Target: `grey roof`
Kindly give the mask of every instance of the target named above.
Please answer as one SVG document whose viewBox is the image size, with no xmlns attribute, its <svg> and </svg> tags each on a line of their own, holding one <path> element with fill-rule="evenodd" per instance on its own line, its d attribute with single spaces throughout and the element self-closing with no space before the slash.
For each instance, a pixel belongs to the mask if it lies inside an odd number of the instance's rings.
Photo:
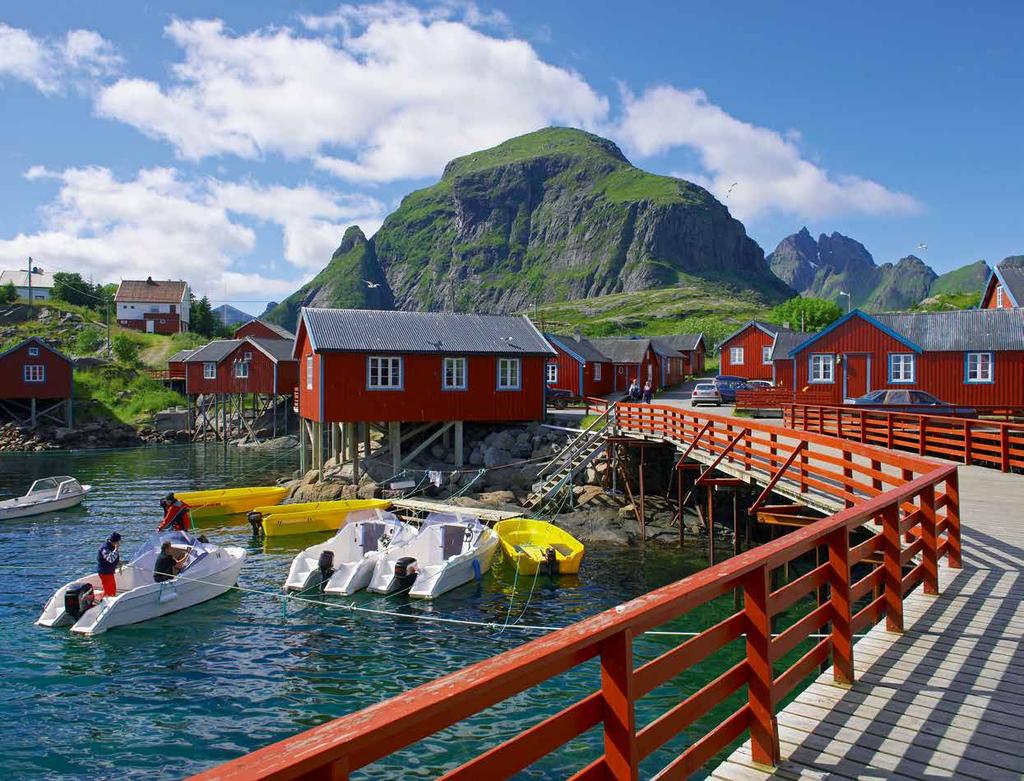
<svg viewBox="0 0 1024 781">
<path fill-rule="evenodd" d="M 549 342 L 562 349 L 576 354 L 586 362 L 596 363 L 609 362 L 609 358 L 605 355 L 588 339 L 581 337 L 569 336 L 554 334 L 544 334 Z"/>
<path fill-rule="evenodd" d="M 1024 350 L 1024 309 L 998 310 L 981 310 L 973 309 L 936 312 L 908 313 L 893 313 L 874 315 L 875 319 L 885 327 L 926 351 L 991 351 Z"/>
<path fill-rule="evenodd" d="M 661 341 L 669 345 L 673 349 L 681 352 L 695 350 L 704 339 L 704 334 L 702 332 L 694 334 L 676 334 L 656 337 L 656 341 Z"/>
<path fill-rule="evenodd" d="M 681 358 L 685 357 L 666 340 L 660 337 L 651 337 L 650 341 L 655 351 L 659 356 L 673 358 Z"/>
<path fill-rule="evenodd" d="M 780 329 L 775 338 L 771 355 L 771 360 L 779 359 L 788 357 L 791 350 L 800 344 L 816 336 L 818 332 L 801 332 L 791 331 L 787 329 Z"/>
<path fill-rule="evenodd" d="M 191 354 L 195 352 L 197 348 L 190 348 L 181 350 L 170 356 L 167 360 L 168 363 L 184 362 Z"/>
<path fill-rule="evenodd" d="M 285 361 L 294 361 L 293 352 L 293 342 L 285 339 L 275 339 L 255 338 L 249 337 L 246 341 L 253 343 L 263 350 L 275 363 Z"/>
<path fill-rule="evenodd" d="M 554 351 L 533 324 L 525 316 L 501 316 L 455 313 L 309 308 L 303 308 L 301 317 L 316 351 L 485 354 L 518 355 L 555 355 Z"/>
<path fill-rule="evenodd" d="M 1015 259 L 1006 259 L 997 265 L 995 273 L 1009 294 L 1015 306 L 1024 307 L 1024 265 Z"/>
<path fill-rule="evenodd" d="M 228 355 L 232 351 L 241 344 L 243 340 L 217 340 L 197 349 L 184 359 L 187 362 L 218 362 Z"/>
<path fill-rule="evenodd" d="M 645 354 L 651 345 L 651 340 L 647 338 L 596 338 L 591 341 L 609 360 L 615 363 L 634 363 L 638 364 L 642 362 Z"/>
</svg>

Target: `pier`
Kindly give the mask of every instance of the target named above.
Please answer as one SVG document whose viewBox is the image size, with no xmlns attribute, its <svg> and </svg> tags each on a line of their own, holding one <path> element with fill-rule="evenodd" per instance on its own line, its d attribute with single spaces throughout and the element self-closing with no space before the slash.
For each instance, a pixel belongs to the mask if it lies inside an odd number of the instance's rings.
<svg viewBox="0 0 1024 781">
<path fill-rule="evenodd" d="M 597 726 L 604 730 L 603 753 L 570 778 L 637 780 L 641 761 L 683 731 L 692 739 L 656 776 L 658 780 L 687 778 L 747 736 L 710 774 L 718 780 L 964 777 L 992 781 L 1024 776 L 1024 729 L 1017 718 L 1024 701 L 1024 665 L 1018 652 L 1024 628 L 1024 531 L 1017 520 L 1024 505 L 1024 477 L 1001 470 L 1003 458 L 989 459 L 989 467 L 943 462 L 797 427 L 696 412 L 683 406 L 616 404 L 563 455 L 562 472 L 569 475 L 607 440 L 637 446 L 656 444 L 675 447 L 681 497 L 683 472 L 694 475 L 692 488 L 729 489 L 745 484 L 760 492 L 746 511 L 765 522 L 779 513 L 825 513 L 824 519 L 802 514 L 794 531 L 649 594 L 487 660 L 204 773 L 202 779 L 348 778 L 350 773 L 591 659 L 601 660 L 595 693 L 530 726 L 442 776 L 446 779 L 507 778 Z M 736 612 L 644 664 L 633 661 L 633 639 L 730 593 L 735 596 Z M 643 696 L 737 642 L 744 648 L 742 661 L 708 680 L 652 722 L 639 724 L 635 705 Z M 700 718 L 742 694 L 738 709 L 704 730 L 697 729 Z M 772 495 L 792 504 L 768 504 Z"/>
</svg>

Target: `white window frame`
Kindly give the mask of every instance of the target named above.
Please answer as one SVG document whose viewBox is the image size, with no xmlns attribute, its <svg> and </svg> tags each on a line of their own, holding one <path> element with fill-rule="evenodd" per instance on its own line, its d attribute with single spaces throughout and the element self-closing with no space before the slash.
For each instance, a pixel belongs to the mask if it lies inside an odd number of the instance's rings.
<svg viewBox="0 0 1024 781">
<path fill-rule="evenodd" d="M 771 365 L 772 361 L 771 360 L 772 345 L 763 345 L 762 348 L 762 365 Z"/>
<path fill-rule="evenodd" d="M 26 383 L 37 384 L 46 382 L 46 368 L 44 364 L 25 364 L 23 367 L 23 381 Z"/>
<path fill-rule="evenodd" d="M 244 360 L 234 364 L 234 374 L 236 379 L 247 379 L 249 376 L 249 362 Z"/>
<path fill-rule="evenodd" d="M 965 365 L 965 383 L 970 384 L 990 384 L 994 382 L 994 352 L 970 352 L 966 354 Z M 987 363 L 983 367 L 982 357 L 987 358 Z M 981 369 L 983 368 L 987 369 L 983 376 Z M 972 379 L 972 372 L 975 376 Z"/>
<path fill-rule="evenodd" d="M 366 386 L 368 390 L 389 391 L 400 391 L 404 389 L 403 380 L 403 359 L 399 356 L 367 356 L 367 363 Z M 376 372 L 376 381 L 373 379 Z"/>
<path fill-rule="evenodd" d="M 217 364 L 214 362 L 204 362 L 203 367 L 203 378 L 206 380 L 211 380 L 216 379 L 217 373 Z"/>
<path fill-rule="evenodd" d="M 313 356 L 309 354 L 306 359 L 306 389 L 312 391 L 313 387 L 314 367 Z"/>
<path fill-rule="evenodd" d="M 1003 288 L 1001 284 L 997 284 L 995 291 L 996 304 L 996 308 L 1003 308 L 1004 304 L 1004 292 Z"/>
<path fill-rule="evenodd" d="M 39 353 L 39 348 L 36 346 L 29 346 L 28 349 L 28 357 L 38 357 Z"/>
<path fill-rule="evenodd" d="M 521 360 L 518 358 L 499 358 L 497 364 L 497 390 L 504 391 L 516 391 L 521 390 L 522 386 L 521 367 Z"/>
<path fill-rule="evenodd" d="M 830 353 L 815 353 L 810 355 L 809 359 L 808 380 L 809 384 L 834 384 L 835 380 L 835 356 Z"/>
<path fill-rule="evenodd" d="M 593 378 L 594 381 L 600 381 L 602 378 L 602 363 L 598 362 L 594 363 Z"/>
<path fill-rule="evenodd" d="M 557 363 L 547 363 L 545 368 L 546 378 L 546 382 L 548 385 L 552 385 L 558 382 L 558 371 L 559 367 Z"/>
<path fill-rule="evenodd" d="M 741 365 L 745 363 L 745 352 L 744 347 L 730 347 L 729 354 L 730 365 Z"/>
<path fill-rule="evenodd" d="M 450 391 L 468 390 L 468 362 L 466 357 L 444 357 L 442 367 L 442 389 Z M 449 374 L 451 374 L 451 382 L 449 382 Z"/>
<path fill-rule="evenodd" d="M 888 357 L 888 384 L 914 384 L 916 381 L 916 356 L 912 353 L 890 353 Z"/>
</svg>

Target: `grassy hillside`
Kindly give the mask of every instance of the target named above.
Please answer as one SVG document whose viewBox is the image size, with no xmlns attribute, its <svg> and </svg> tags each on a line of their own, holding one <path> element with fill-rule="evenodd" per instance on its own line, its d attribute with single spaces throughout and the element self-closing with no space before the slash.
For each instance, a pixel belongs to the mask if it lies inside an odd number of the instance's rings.
<svg viewBox="0 0 1024 781">
<path fill-rule="evenodd" d="M 941 275 L 932 283 L 929 293 L 930 296 L 938 296 L 942 294 L 969 294 L 981 291 L 988 277 L 989 269 L 985 261 L 979 260 L 974 263 L 967 265 Z"/>
</svg>

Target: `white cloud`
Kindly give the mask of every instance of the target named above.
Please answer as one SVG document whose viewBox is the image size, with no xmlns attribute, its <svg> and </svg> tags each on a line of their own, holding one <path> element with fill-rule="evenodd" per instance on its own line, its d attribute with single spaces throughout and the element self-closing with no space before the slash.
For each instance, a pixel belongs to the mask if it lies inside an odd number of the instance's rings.
<svg viewBox="0 0 1024 781">
<path fill-rule="evenodd" d="M 220 298 L 226 282 L 231 297 L 263 300 L 291 293 L 311 272 L 326 263 L 352 217 L 380 220 L 381 206 L 371 198 L 337 196 L 309 187 L 294 188 L 227 183 L 212 179 L 188 182 L 173 168 L 141 169 L 133 180 L 119 180 L 105 167 L 74 168 L 56 172 L 34 165 L 25 175 L 32 180 L 51 178 L 61 183 L 57 198 L 42 210 L 43 229 L 0 241 L 0 266 L 19 267 L 29 255 L 45 269 L 75 271 L 101 281 L 152 276 L 187 279 L 198 293 Z M 300 269 L 301 279 L 272 279 L 246 268 L 246 255 L 253 250 L 257 238 L 252 228 L 232 218 L 232 214 L 273 222 L 284 230 L 287 261 Z"/>
<path fill-rule="evenodd" d="M 624 111 L 616 132 L 629 150 L 644 156 L 662 153 L 674 147 L 684 146 L 696 151 L 705 173 L 698 175 L 698 181 L 723 200 L 734 183 L 727 202 L 733 214 L 741 219 L 755 218 L 769 212 L 787 213 L 806 218 L 820 218 L 844 214 L 867 214 L 914 213 L 922 207 L 912 196 L 890 190 L 876 182 L 852 175 L 833 174 L 803 158 L 796 144 L 800 137 L 798 131 L 789 131 L 786 135 L 741 121 L 707 100 L 701 90 L 682 91 L 672 87 L 664 86 L 650 89 L 640 96 L 624 93 Z"/>
<path fill-rule="evenodd" d="M 66 82 L 76 82 L 83 78 L 96 78 L 114 73 L 122 62 L 111 44 L 96 32 L 82 29 L 69 31 L 63 39 L 39 38 L 24 30 L 0 23 L 0 79 L 7 78 L 29 83 L 45 94 L 54 94 L 60 91 Z"/>
<path fill-rule="evenodd" d="M 305 17 L 309 36 L 287 28 L 264 29 L 236 36 L 219 21 L 173 21 L 165 31 L 184 51 L 184 60 L 173 68 L 172 84 L 165 86 L 142 79 L 122 79 L 100 92 L 96 104 L 99 114 L 129 123 L 151 137 L 167 139 L 185 159 L 230 153 L 250 159 L 272 151 L 293 158 L 313 158 L 318 166 L 346 179 L 378 182 L 438 174 L 447 160 L 550 124 L 594 126 L 606 117 L 609 103 L 574 72 L 545 63 L 527 42 L 490 36 L 470 24 L 495 21 L 464 4 L 457 20 L 449 7 L 423 13 L 399 2 L 342 8 L 328 17 Z"/>
</svg>

